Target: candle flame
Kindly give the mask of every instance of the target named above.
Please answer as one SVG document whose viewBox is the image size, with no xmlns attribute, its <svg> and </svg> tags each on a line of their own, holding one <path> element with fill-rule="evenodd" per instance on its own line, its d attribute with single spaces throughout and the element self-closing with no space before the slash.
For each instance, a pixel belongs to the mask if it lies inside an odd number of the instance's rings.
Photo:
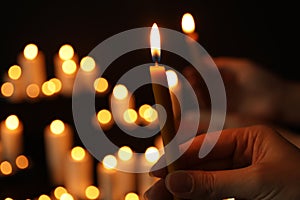
<svg viewBox="0 0 300 200">
<path fill-rule="evenodd" d="M 182 22 L 181 23 L 183 32 L 187 34 L 190 34 L 194 32 L 195 28 L 195 24 L 193 16 L 189 13 L 185 13 L 182 18 Z"/>
<path fill-rule="evenodd" d="M 22 72 L 21 67 L 17 65 L 14 65 L 10 67 L 8 71 L 8 74 L 9 78 L 13 79 L 14 80 L 18 80 L 21 76 Z"/>
<path fill-rule="evenodd" d="M 58 199 L 60 199 L 63 194 L 67 193 L 67 191 L 64 187 L 60 186 L 58 186 L 54 191 L 54 196 Z"/>
<path fill-rule="evenodd" d="M 16 130 L 19 126 L 19 122 L 20 124 L 18 117 L 15 115 L 11 115 L 7 117 L 5 121 L 6 127 L 10 130 Z"/>
<path fill-rule="evenodd" d="M 103 164 L 104 168 L 109 169 L 114 169 L 117 165 L 117 160 L 115 156 L 113 155 L 106 155 L 103 160 Z"/>
<path fill-rule="evenodd" d="M 160 59 L 161 49 L 160 35 L 158 27 L 156 23 L 154 23 L 151 30 L 150 36 L 150 40 L 151 52 L 152 58 L 154 62 L 159 62 Z"/>
<path fill-rule="evenodd" d="M 32 60 L 36 58 L 38 54 L 38 50 L 39 51 L 37 46 L 34 44 L 28 44 L 24 49 L 23 53 L 25 58 L 29 60 Z"/>
<path fill-rule="evenodd" d="M 133 156 L 133 152 L 130 147 L 126 146 L 121 147 L 118 151 L 118 153 L 117 153 L 119 158 L 124 161 L 126 161 L 130 160 Z"/>
<path fill-rule="evenodd" d="M 97 199 L 99 197 L 100 193 L 99 189 L 95 186 L 91 185 L 92 186 L 88 186 L 85 190 L 85 194 L 88 199 Z"/>
<path fill-rule="evenodd" d="M 145 152 L 145 157 L 147 161 L 151 163 L 155 163 L 159 158 L 160 156 L 159 152 L 157 148 L 152 146 L 153 147 L 148 147 Z"/>
<path fill-rule="evenodd" d="M 74 160 L 79 161 L 83 160 L 85 158 L 85 154 L 86 154 L 84 149 L 82 147 L 78 146 L 76 147 L 74 147 L 71 151 L 71 156 Z"/>
<path fill-rule="evenodd" d="M 139 200 L 139 196 L 135 193 L 131 192 L 129 193 L 127 193 L 125 197 L 125 200 Z"/>
</svg>

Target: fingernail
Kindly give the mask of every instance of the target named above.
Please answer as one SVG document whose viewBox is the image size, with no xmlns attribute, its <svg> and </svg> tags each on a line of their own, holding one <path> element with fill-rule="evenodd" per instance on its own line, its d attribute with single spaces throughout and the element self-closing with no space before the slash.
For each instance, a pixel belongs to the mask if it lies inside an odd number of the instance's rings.
<svg viewBox="0 0 300 200">
<path fill-rule="evenodd" d="M 188 173 L 183 171 L 178 171 L 167 175 L 166 180 L 166 185 L 169 191 L 176 194 L 185 194 L 190 193 L 193 191 L 194 183 L 193 177 Z"/>
</svg>

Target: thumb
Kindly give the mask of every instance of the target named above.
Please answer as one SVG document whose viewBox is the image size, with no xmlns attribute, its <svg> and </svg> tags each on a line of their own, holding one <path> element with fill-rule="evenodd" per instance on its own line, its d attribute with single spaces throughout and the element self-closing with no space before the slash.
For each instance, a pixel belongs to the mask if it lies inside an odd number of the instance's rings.
<svg viewBox="0 0 300 200">
<path fill-rule="evenodd" d="M 220 199 L 229 198 L 248 199 L 252 199 L 259 194 L 259 184 L 252 180 L 249 179 L 254 178 L 249 171 L 249 168 L 243 168 L 241 169 L 230 170 L 222 171 L 181 171 L 181 170 L 168 174 L 166 178 L 166 186 L 169 191 L 175 196 L 180 198 L 189 199 Z"/>
</svg>

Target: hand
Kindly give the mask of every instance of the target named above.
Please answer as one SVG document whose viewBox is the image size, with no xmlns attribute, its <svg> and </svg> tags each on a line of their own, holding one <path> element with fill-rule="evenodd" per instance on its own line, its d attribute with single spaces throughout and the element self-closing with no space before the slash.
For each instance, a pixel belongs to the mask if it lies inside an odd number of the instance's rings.
<svg viewBox="0 0 300 200">
<path fill-rule="evenodd" d="M 190 146 L 179 159 L 181 170 L 168 174 L 166 168 L 158 169 L 157 166 L 163 166 L 165 158 L 163 155 L 153 168 L 158 170 L 151 172 L 153 176 L 162 178 L 152 186 L 145 194 L 146 200 L 164 200 L 173 199 L 172 195 L 186 199 L 207 199 L 220 200 L 225 198 L 248 199 L 250 200 L 261 199 L 267 200 L 272 199 L 288 199 L 292 200 L 300 199 L 300 150 L 285 139 L 274 129 L 264 126 L 250 126 L 248 127 L 223 130 L 218 141 L 212 151 L 205 157 L 201 159 L 198 156 L 199 149 L 206 134 L 198 135 L 193 141 Z"/>
</svg>

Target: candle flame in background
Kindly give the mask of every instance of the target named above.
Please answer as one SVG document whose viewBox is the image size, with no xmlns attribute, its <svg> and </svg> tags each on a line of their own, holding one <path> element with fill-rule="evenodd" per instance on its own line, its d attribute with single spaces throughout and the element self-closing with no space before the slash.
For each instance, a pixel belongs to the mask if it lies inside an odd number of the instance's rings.
<svg viewBox="0 0 300 200">
<path fill-rule="evenodd" d="M 43 194 L 39 196 L 38 200 L 51 200 L 51 198 L 47 195 Z"/>
<path fill-rule="evenodd" d="M 4 199 L 6 200 L 13 200 L 13 199 L 8 197 L 6 198 Z"/>
<path fill-rule="evenodd" d="M 8 70 L 8 76 L 10 79 L 17 80 L 21 77 L 22 72 L 21 67 L 17 65 L 15 65 L 11 66 Z"/>
<path fill-rule="evenodd" d="M 27 96 L 31 98 L 35 98 L 39 96 L 40 92 L 40 89 L 38 85 L 33 83 L 31 84 L 29 84 L 26 88 L 26 92 Z"/>
<path fill-rule="evenodd" d="M 187 34 L 193 33 L 195 30 L 195 24 L 193 16 L 189 13 L 185 13 L 182 18 L 181 25 L 183 32 Z"/>
<path fill-rule="evenodd" d="M 102 93 L 106 91 L 107 91 L 109 84 L 108 86 L 108 82 L 105 78 L 99 77 L 101 78 L 97 78 L 94 82 L 94 88 L 97 92 Z"/>
<path fill-rule="evenodd" d="M 151 106 L 147 104 L 145 104 L 141 106 L 140 107 L 138 111 L 139 115 L 143 118 L 145 118 L 145 112 L 146 110 L 151 108 Z"/>
<path fill-rule="evenodd" d="M 109 110 L 105 109 L 100 110 L 97 114 L 97 118 L 100 124 L 107 124 L 112 120 L 112 116 Z"/>
<path fill-rule="evenodd" d="M 148 147 L 145 152 L 145 154 L 144 154 L 147 161 L 151 163 L 155 163 L 159 158 L 160 157 L 159 150 L 155 147 Z"/>
<path fill-rule="evenodd" d="M 74 160 L 79 161 L 83 160 L 85 156 L 85 154 L 86 154 L 84 149 L 82 147 L 78 146 L 76 147 L 74 147 L 71 151 L 71 156 Z"/>
<path fill-rule="evenodd" d="M 72 195 L 68 193 L 64 193 L 63 195 L 62 193 L 60 200 L 74 200 L 74 199 Z"/>
<path fill-rule="evenodd" d="M 133 109 L 127 109 L 123 114 L 123 118 L 127 123 L 131 124 L 136 122 L 138 117 L 137 112 Z"/>
<path fill-rule="evenodd" d="M 160 60 L 161 48 L 160 35 L 158 27 L 156 23 L 154 23 L 151 30 L 150 37 L 150 41 L 151 53 L 153 61 L 154 62 L 159 62 Z"/>
<path fill-rule="evenodd" d="M 50 125 L 50 128 L 51 132 L 55 134 L 55 135 L 59 135 L 60 134 L 65 130 L 65 126 L 63 122 L 61 120 L 55 119 L 57 120 L 52 121 Z"/>
<path fill-rule="evenodd" d="M 126 193 L 125 200 L 139 200 L 139 196 L 135 193 L 131 192 L 127 194 Z"/>
<path fill-rule="evenodd" d="M 29 162 L 26 156 L 24 155 L 19 155 L 16 159 L 16 166 L 20 169 L 25 169 L 29 166 Z"/>
<path fill-rule="evenodd" d="M 54 83 L 55 87 L 55 93 L 57 93 L 61 90 L 62 86 L 62 84 L 60 80 L 56 78 L 52 78 L 48 81 Z"/>
<path fill-rule="evenodd" d="M 170 88 L 173 88 L 177 86 L 178 84 L 178 77 L 175 71 L 171 70 L 167 70 L 166 73 L 168 84 Z"/>
<path fill-rule="evenodd" d="M 73 58 L 74 54 L 74 50 L 72 46 L 68 44 L 64 44 L 66 45 L 62 45 L 59 50 L 59 57 L 63 60 L 69 60 Z"/>
<path fill-rule="evenodd" d="M 10 175 L 12 172 L 12 165 L 7 161 L 3 161 L 0 165 L 0 170 L 2 173 L 2 174 L 6 175 Z"/>
<path fill-rule="evenodd" d="M 80 62 L 80 67 L 83 71 L 88 72 L 90 72 L 94 70 L 96 66 L 96 62 L 95 61 L 92 57 L 88 56 L 84 57 L 83 57 Z"/>
<path fill-rule="evenodd" d="M 42 86 L 42 93 L 46 95 L 46 96 L 50 96 L 54 94 L 55 92 L 56 94 L 56 86 L 54 82 L 50 81 L 47 81 L 43 83 Z"/>
<path fill-rule="evenodd" d="M 36 58 L 38 54 L 38 47 L 34 44 L 29 44 L 25 46 L 23 53 L 25 58 L 29 60 L 32 60 Z"/>
<path fill-rule="evenodd" d="M 106 169 L 114 169 L 117 165 L 117 160 L 115 156 L 113 155 L 106 155 L 103 160 L 102 163 L 103 163 L 103 167 Z"/>
<path fill-rule="evenodd" d="M 92 200 L 93 199 L 97 199 L 99 197 L 100 193 L 99 189 L 97 187 L 93 186 L 88 186 L 85 191 L 85 194 L 87 198 Z"/>
<path fill-rule="evenodd" d="M 19 120 L 17 116 L 15 115 L 11 115 L 7 117 L 5 121 L 5 123 L 6 127 L 10 130 L 16 130 L 19 126 Z"/>
<path fill-rule="evenodd" d="M 124 147 L 119 148 L 118 153 L 117 153 L 119 158 L 124 161 L 127 161 L 131 159 L 133 155 L 133 152 L 130 147 L 126 146 L 122 146 Z"/>
<path fill-rule="evenodd" d="M 128 95 L 128 90 L 125 86 L 121 84 L 117 84 L 114 88 L 113 90 L 113 94 L 116 99 L 121 100 L 125 99 Z"/>
<path fill-rule="evenodd" d="M 65 74 L 70 75 L 74 74 L 76 72 L 77 68 L 77 66 L 74 60 L 67 60 L 63 62 L 62 65 L 62 69 Z"/>
<path fill-rule="evenodd" d="M 152 122 L 156 121 L 158 118 L 158 114 L 156 110 L 154 108 L 150 107 L 151 108 L 147 108 L 144 113 L 144 118 L 146 121 L 151 123 Z"/>
<path fill-rule="evenodd" d="M 11 97 L 13 95 L 14 91 L 14 85 L 10 82 L 6 82 L 2 84 L 1 88 L 1 92 L 4 97 Z"/>
<path fill-rule="evenodd" d="M 59 186 L 57 187 L 56 187 L 54 191 L 54 195 L 56 199 L 60 199 L 63 194 L 67 193 L 67 191 L 64 187 L 60 186 Z"/>
</svg>

